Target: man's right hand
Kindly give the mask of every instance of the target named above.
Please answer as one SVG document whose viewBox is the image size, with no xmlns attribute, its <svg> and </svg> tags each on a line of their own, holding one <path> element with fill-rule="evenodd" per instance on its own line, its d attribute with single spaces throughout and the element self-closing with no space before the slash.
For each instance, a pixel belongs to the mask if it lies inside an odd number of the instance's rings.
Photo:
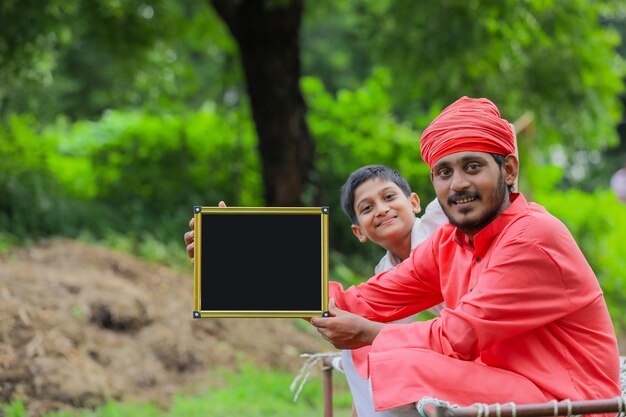
<svg viewBox="0 0 626 417">
<path fill-rule="evenodd" d="M 190 231 L 184 234 L 184 240 L 186 245 L 186 249 L 188 257 L 191 258 L 192 264 L 194 260 L 194 253 L 195 221 L 192 217 L 189 223 Z M 223 200 L 218 203 L 218 207 L 227 207 Z"/>
<path fill-rule="evenodd" d="M 368 320 L 364 318 L 344 310 L 339 309 L 331 298 L 328 308 L 331 317 L 312 317 L 309 321 L 312 325 L 316 327 L 319 333 L 337 349 L 355 349 L 371 344 L 382 329 L 384 324 Z"/>
</svg>

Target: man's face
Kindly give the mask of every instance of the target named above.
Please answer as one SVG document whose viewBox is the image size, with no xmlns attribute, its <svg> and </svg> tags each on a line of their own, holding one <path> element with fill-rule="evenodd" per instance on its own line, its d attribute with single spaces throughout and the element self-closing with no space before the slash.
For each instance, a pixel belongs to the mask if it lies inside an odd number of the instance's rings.
<svg viewBox="0 0 626 417">
<path fill-rule="evenodd" d="M 355 191 L 354 206 L 359 224 L 351 226 L 354 233 L 360 241 L 364 242 L 368 239 L 384 247 L 394 243 L 401 239 L 409 239 L 415 219 L 415 214 L 420 211 L 419 199 L 415 193 L 407 197 L 394 182 L 373 178 L 359 185 Z"/>
<path fill-rule="evenodd" d="M 517 161 L 511 162 L 514 157 L 508 156 L 501 169 L 490 154 L 482 152 L 458 152 L 444 157 L 437 161 L 431 173 L 431 178 L 439 201 L 451 224 L 455 225 L 468 236 L 472 237 L 493 220 L 510 205 L 508 197 L 507 185 L 512 184 L 517 174 Z M 513 162 L 515 171 L 511 171 Z"/>
</svg>

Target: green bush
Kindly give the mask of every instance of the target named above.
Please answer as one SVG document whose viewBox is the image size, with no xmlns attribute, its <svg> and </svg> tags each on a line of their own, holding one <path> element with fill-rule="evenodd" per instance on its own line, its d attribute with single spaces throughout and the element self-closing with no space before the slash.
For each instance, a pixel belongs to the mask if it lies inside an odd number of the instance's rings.
<svg viewBox="0 0 626 417">
<path fill-rule="evenodd" d="M 8 118 L 5 124 L 0 126 L 0 232 L 26 238 L 76 232 L 79 219 L 84 216 L 83 206 L 73 199 L 66 189 L 51 172 L 51 164 L 57 152 L 56 138 L 41 134 L 34 118 L 28 115 L 15 115 Z"/>
<path fill-rule="evenodd" d="M 71 124 L 63 119 L 43 130 L 28 116 L 12 116 L 0 131 L 0 214 L 0 226 L 4 231 L 15 235 L 36 237 L 57 234 L 75 235 L 83 228 L 99 237 L 111 232 L 147 232 L 159 238 L 182 234 L 192 213 L 193 205 L 215 205 L 221 199 L 233 205 L 262 205 L 262 188 L 255 136 L 246 115 L 234 112 L 222 114 L 209 106 L 193 114 L 182 116 L 166 116 L 135 112 L 109 111 L 98 121 L 81 121 Z"/>
<path fill-rule="evenodd" d="M 54 125 L 43 128 L 29 115 L 11 116 L 0 128 L 0 248 L 19 242 L 54 235 L 82 238 L 111 245 L 111 236 L 125 236 L 126 245 L 138 254 L 153 260 L 169 257 L 179 266 L 183 257 L 182 238 L 195 205 L 216 205 L 220 199 L 232 205 L 262 206 L 262 186 L 255 135 L 249 118 L 240 111 L 222 112 L 208 105 L 195 113 L 175 116 L 156 115 L 137 111 L 109 111 L 96 121 L 80 121 L 73 123 L 61 118 Z M 181 256 L 166 253 L 179 246 Z"/>
<path fill-rule="evenodd" d="M 215 205 L 220 200 L 225 200 L 234 205 L 259 205 L 262 190 L 256 151 L 256 139 L 248 122 L 244 122 L 244 115 L 234 114 L 220 115 L 216 110 L 207 108 L 186 116 L 171 116 L 155 115 L 139 112 L 108 112 L 97 122 L 78 122 L 67 131 L 61 143 L 62 150 L 76 159 L 85 158 L 90 162 L 86 170 L 92 182 L 85 188 L 70 185 L 71 189 L 95 190 L 94 194 L 82 192 L 82 197 L 90 197 L 108 209 L 104 222 L 116 230 L 151 230 L 157 234 L 164 229 L 166 234 L 179 230 L 181 224 L 186 226 L 194 205 Z M 76 178 L 66 175 L 63 169 L 54 172 L 68 186 Z"/>
</svg>

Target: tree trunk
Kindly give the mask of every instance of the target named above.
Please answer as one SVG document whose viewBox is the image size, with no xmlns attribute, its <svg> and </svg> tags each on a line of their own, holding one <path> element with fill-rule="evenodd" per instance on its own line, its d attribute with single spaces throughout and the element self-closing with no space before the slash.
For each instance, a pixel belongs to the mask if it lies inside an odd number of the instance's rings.
<svg viewBox="0 0 626 417">
<path fill-rule="evenodd" d="M 303 8 L 302 0 L 267 1 L 263 0 L 212 0 L 213 7 L 225 22 L 239 45 L 254 120 L 258 136 L 265 189 L 265 198 L 267 206 L 297 206 L 301 204 L 300 197 L 307 179 L 307 173 L 312 168 L 315 156 L 315 147 L 305 120 L 306 106 L 299 86 L 300 76 L 299 33 Z"/>
</svg>

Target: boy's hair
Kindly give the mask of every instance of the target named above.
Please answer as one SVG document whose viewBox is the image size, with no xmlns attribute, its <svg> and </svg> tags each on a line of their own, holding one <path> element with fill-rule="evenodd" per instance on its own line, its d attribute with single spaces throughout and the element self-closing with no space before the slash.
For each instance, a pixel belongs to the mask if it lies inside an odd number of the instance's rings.
<svg viewBox="0 0 626 417">
<path fill-rule="evenodd" d="M 390 181 L 396 184 L 406 196 L 410 195 L 412 191 L 407 181 L 400 173 L 393 169 L 383 165 L 368 165 L 358 169 L 351 174 L 341 189 L 341 205 L 344 212 L 350 219 L 353 224 L 358 225 L 358 219 L 354 207 L 355 190 L 363 183 L 368 180 L 375 178 L 386 181 Z"/>
</svg>

